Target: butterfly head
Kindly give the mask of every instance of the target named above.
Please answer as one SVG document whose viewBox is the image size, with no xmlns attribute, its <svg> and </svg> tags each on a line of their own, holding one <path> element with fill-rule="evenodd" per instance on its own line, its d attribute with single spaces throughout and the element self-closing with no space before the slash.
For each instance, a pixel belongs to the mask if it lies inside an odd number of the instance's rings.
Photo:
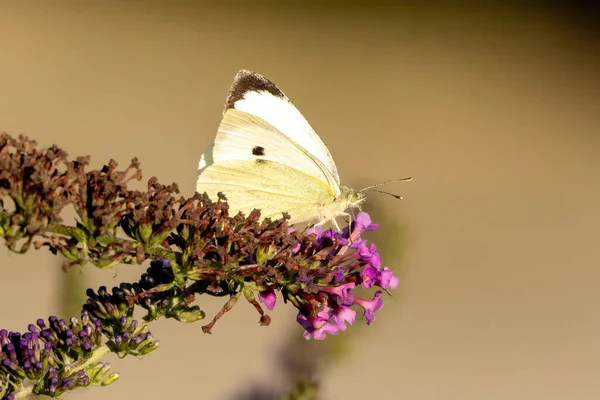
<svg viewBox="0 0 600 400">
<path fill-rule="evenodd" d="M 337 201 L 339 201 L 341 205 L 344 210 L 350 208 L 356 208 L 360 209 L 362 203 L 367 199 L 363 191 L 349 188 L 345 187 L 341 187 L 342 191 Z"/>
</svg>

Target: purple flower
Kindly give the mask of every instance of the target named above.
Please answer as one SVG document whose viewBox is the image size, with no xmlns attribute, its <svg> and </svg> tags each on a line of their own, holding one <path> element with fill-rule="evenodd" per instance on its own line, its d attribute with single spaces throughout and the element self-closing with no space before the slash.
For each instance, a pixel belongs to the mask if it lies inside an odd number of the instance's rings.
<svg viewBox="0 0 600 400">
<path fill-rule="evenodd" d="M 331 294 L 339 298 L 342 304 L 348 306 L 353 304 L 355 296 L 352 295 L 352 290 L 355 286 L 356 283 L 350 282 L 348 283 L 334 287 L 323 286 L 319 287 L 319 291 Z"/>
<path fill-rule="evenodd" d="M 375 320 L 374 313 L 383 307 L 383 300 L 381 299 L 382 293 L 381 291 L 377 291 L 374 296 L 372 300 L 368 300 L 362 299 L 355 297 L 354 302 L 359 305 L 365 310 L 363 315 L 366 321 L 367 325 L 369 325 Z"/>
<path fill-rule="evenodd" d="M 393 273 L 393 271 L 386 267 L 384 267 L 383 270 L 378 271 L 378 272 L 375 284 L 380 287 L 384 289 L 389 289 L 387 288 L 395 289 L 398 287 L 399 281 L 397 277 Z"/>
<path fill-rule="evenodd" d="M 334 323 L 326 322 L 328 323 L 323 323 L 320 327 L 315 329 L 312 333 L 305 331 L 304 336 L 307 339 L 313 338 L 316 340 L 324 340 L 327 334 L 334 335 L 339 333 L 339 327 Z"/>
<path fill-rule="evenodd" d="M 323 340 L 326 336 L 326 334 L 338 334 L 340 330 L 339 324 L 331 322 L 330 314 L 331 308 L 326 306 L 322 311 L 318 313 L 317 317 L 309 316 L 308 317 L 299 312 L 297 316 L 297 322 L 305 329 L 304 336 L 307 339 L 313 338 L 316 340 Z"/>
<path fill-rule="evenodd" d="M 335 234 L 336 244 L 337 242 L 340 246 L 344 246 L 349 245 L 351 241 L 350 241 L 348 233 L 348 227 L 345 227 L 339 232 Z"/>
<path fill-rule="evenodd" d="M 376 250 L 376 245 L 372 244 L 368 247 L 366 247 L 366 240 L 361 240 L 353 243 L 352 247 L 356 248 L 358 254 L 364 262 L 378 269 L 381 267 L 381 259 L 379 254 Z"/>
<path fill-rule="evenodd" d="M 341 331 L 343 331 L 347 328 L 346 323 L 351 325 L 355 322 L 356 316 L 356 312 L 349 307 L 341 305 L 343 306 L 338 306 L 333 309 L 333 319 L 336 324 Z"/>
<path fill-rule="evenodd" d="M 345 277 L 343 269 L 339 267 L 335 268 L 333 276 L 333 282 L 336 284 L 338 284 L 344 281 Z"/>
<path fill-rule="evenodd" d="M 350 247 L 356 249 L 359 254 L 362 252 L 367 251 L 366 246 L 367 240 L 365 240 L 357 239 L 350 244 Z"/>
<path fill-rule="evenodd" d="M 360 232 L 374 230 L 378 228 L 380 224 L 373 224 L 370 217 L 367 213 L 363 212 L 359 212 L 356 218 L 353 222 L 353 234 L 357 230 Z"/>
<path fill-rule="evenodd" d="M 317 245 L 321 245 L 328 239 L 333 241 L 336 236 L 336 232 L 332 229 L 328 229 L 320 234 L 321 235 L 316 235 L 318 236 Z"/>
<path fill-rule="evenodd" d="M 267 289 L 267 290 L 260 292 L 259 293 L 259 299 L 269 310 L 273 310 L 276 304 L 276 295 L 274 290 L 272 289 Z"/>
<path fill-rule="evenodd" d="M 154 259 L 153 262 L 155 265 L 159 265 L 161 267 L 165 269 L 169 269 L 171 268 L 171 264 L 169 259 L 157 258 L 158 259 Z"/>
<path fill-rule="evenodd" d="M 378 276 L 378 272 L 379 272 L 375 267 L 371 266 L 366 266 L 363 270 L 361 274 L 362 282 L 361 281 L 361 286 L 365 288 L 371 288 L 376 282 L 376 280 Z"/>
</svg>

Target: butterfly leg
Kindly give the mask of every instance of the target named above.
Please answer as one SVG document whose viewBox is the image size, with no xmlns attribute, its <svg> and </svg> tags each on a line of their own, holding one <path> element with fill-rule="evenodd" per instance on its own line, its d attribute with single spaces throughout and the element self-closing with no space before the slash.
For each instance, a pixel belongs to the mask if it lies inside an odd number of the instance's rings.
<svg viewBox="0 0 600 400">
<path fill-rule="evenodd" d="M 311 227 L 314 226 L 321 226 L 325 225 L 328 221 L 327 219 L 325 219 L 321 220 L 321 221 L 317 223 L 312 225 Z"/>
<path fill-rule="evenodd" d="M 347 217 L 349 218 L 348 223 L 348 228 L 350 231 L 352 220 L 352 215 L 348 213 L 344 212 L 341 212 L 337 214 L 336 217 L 332 218 L 332 220 L 336 227 L 338 232 L 341 231 L 341 230 L 335 218 L 339 216 L 343 217 Z"/>
<path fill-rule="evenodd" d="M 335 227 L 338 232 L 340 231 L 340 228 L 334 216 L 333 218 L 329 219 L 330 218 L 325 218 L 319 222 L 313 225 L 316 226 L 322 226 L 326 224 L 327 222 L 331 221 L 332 223 Z"/>
<path fill-rule="evenodd" d="M 336 231 L 339 232 L 340 230 L 340 228 L 335 218 L 336 217 L 332 218 L 332 221 L 336 228 Z"/>
</svg>

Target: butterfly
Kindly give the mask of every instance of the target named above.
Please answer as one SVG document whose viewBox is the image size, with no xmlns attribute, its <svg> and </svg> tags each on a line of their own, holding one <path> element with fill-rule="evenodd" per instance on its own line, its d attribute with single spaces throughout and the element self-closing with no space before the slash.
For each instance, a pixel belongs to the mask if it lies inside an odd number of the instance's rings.
<svg viewBox="0 0 600 400">
<path fill-rule="evenodd" d="M 330 221 L 339 229 L 335 217 L 348 216 L 347 209 L 359 208 L 365 200 L 364 192 L 378 185 L 361 190 L 352 189 L 341 185 L 338 171 L 329 150 L 304 117 L 277 86 L 265 77 L 251 71 L 240 70 L 234 79 L 224 108 L 223 117 L 213 144 L 204 151 L 199 162 L 196 192 L 205 192 L 214 200 L 220 191 L 226 196 L 231 216 L 242 210 L 246 215 L 254 209 L 260 209 L 262 218 L 279 219 L 285 211 L 291 216 L 289 224 L 304 222 L 311 224 L 322 225 Z"/>
</svg>

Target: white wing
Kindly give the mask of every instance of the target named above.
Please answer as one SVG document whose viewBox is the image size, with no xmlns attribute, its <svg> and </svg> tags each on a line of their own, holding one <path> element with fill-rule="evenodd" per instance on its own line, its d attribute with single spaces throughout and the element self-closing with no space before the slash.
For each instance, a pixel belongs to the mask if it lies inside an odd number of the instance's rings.
<svg viewBox="0 0 600 400">
<path fill-rule="evenodd" d="M 283 212 L 288 212 L 291 217 L 290 223 L 322 219 L 326 209 L 337 211 L 338 207 L 344 208 L 344 203 L 334 201 L 343 190 L 333 179 L 321 162 L 289 138 L 260 118 L 236 109 L 227 109 L 218 131 L 214 144 L 205 151 L 199 162 L 199 172 L 196 190 L 200 193 L 205 192 L 215 200 L 218 192 L 223 192 L 227 198 L 231 215 L 241 211 L 247 214 L 255 208 L 260 209 L 262 217 L 280 218 Z"/>
<path fill-rule="evenodd" d="M 328 149 L 323 142 L 300 112 L 277 86 L 265 77 L 253 72 L 240 70 L 234 79 L 225 107 L 225 112 L 232 108 L 254 115 L 262 119 L 274 127 L 280 132 L 295 142 L 320 161 L 325 167 L 327 172 L 336 184 L 335 188 L 340 186 L 340 181 L 336 166 Z"/>
<path fill-rule="evenodd" d="M 341 189 L 339 184 L 320 161 L 303 148 L 259 117 L 234 109 L 227 109 L 225 113 L 213 145 L 206 150 L 199 161 L 199 178 L 198 185 L 202 181 L 206 183 L 207 178 L 203 177 L 203 172 L 208 166 L 229 161 L 270 161 L 281 164 L 299 171 L 310 176 L 331 188 L 332 196 L 339 196 Z"/>
<path fill-rule="evenodd" d="M 283 212 L 287 212 L 291 215 L 290 223 L 318 220 L 322 220 L 323 210 L 331 210 L 335 203 L 331 190 L 321 182 L 310 175 L 276 162 L 266 161 L 259 162 L 248 160 L 230 160 L 207 165 L 200 175 L 196 188 L 199 193 L 205 192 L 212 198 L 216 198 L 217 192 L 222 192 L 226 195 L 231 217 L 236 215 L 238 211 L 243 211 L 246 215 L 254 209 L 260 209 L 262 218 L 280 219 Z"/>
<path fill-rule="evenodd" d="M 255 208 L 260 209 L 263 217 L 279 218 L 283 212 L 290 212 L 291 223 L 315 220 L 326 220 L 343 213 L 349 203 L 347 189 L 341 187 L 337 170 L 330 153 L 324 144 L 301 114 L 272 82 L 257 74 L 247 71 L 240 71 L 234 81 L 225 108 L 223 118 L 213 145 L 204 152 L 199 163 L 199 173 L 196 190 L 201 193 L 205 192 L 214 199 L 219 191 L 226 195 L 231 212 L 243 211 L 247 214 Z"/>
</svg>

